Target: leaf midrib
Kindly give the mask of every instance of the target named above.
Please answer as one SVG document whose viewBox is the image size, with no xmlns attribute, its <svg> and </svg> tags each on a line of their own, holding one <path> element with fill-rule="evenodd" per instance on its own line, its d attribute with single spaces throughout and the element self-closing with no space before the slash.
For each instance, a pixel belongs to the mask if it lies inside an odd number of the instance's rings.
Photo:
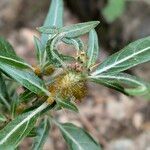
<svg viewBox="0 0 150 150">
<path fill-rule="evenodd" d="M 30 65 L 24 62 L 20 61 L 7 57 L 0 55 L 0 58 L 7 60 L 10 60 L 15 62 L 19 64 L 23 64 L 23 65 L 28 67 L 32 69 L 33 69 Z"/>
<path fill-rule="evenodd" d="M 21 126 L 26 122 L 28 121 L 34 116 L 47 107 L 48 105 L 49 104 L 45 103 L 43 104 L 39 107 L 32 113 L 28 116 L 26 117 L 28 118 L 26 118 L 21 122 L 18 124 L 17 123 L 17 127 L 16 125 L 13 130 L 12 130 L 0 141 L 0 145 L 4 144 L 11 135 Z"/>
<path fill-rule="evenodd" d="M 112 68 L 117 65 L 135 56 L 136 55 L 137 55 L 143 52 L 148 50 L 149 48 L 150 50 L 150 47 L 148 47 L 142 50 L 143 51 L 138 51 L 138 52 L 131 55 L 122 59 L 121 60 L 110 65 L 106 67 L 105 67 L 102 69 L 98 71 L 96 71 L 90 75 L 95 76 L 96 76 L 96 75 L 106 71 L 111 68 Z"/>
<path fill-rule="evenodd" d="M 36 84 L 33 82 L 31 82 L 33 81 L 28 79 L 30 78 L 25 78 L 22 76 L 18 74 L 17 74 L 19 77 L 27 81 L 36 87 L 44 92 L 45 94 L 50 95 L 50 93 L 46 90 L 43 88 L 41 88 L 43 87 Z M 15 71 L 11 70 L 14 74 L 16 74 Z"/>
<path fill-rule="evenodd" d="M 89 28 L 87 27 L 92 26 L 90 23 L 89 25 L 81 27 L 76 27 L 76 29 L 69 31 L 70 32 L 65 31 L 60 34 L 68 34 L 73 32 L 77 32 L 79 30 L 83 30 L 85 28 Z M 93 25 L 94 25 L 94 24 L 93 23 Z"/>
<path fill-rule="evenodd" d="M 84 148 L 82 148 L 74 138 L 67 132 L 66 131 L 63 127 L 58 124 L 60 123 L 58 123 L 55 121 L 54 121 L 59 128 L 67 135 L 70 139 L 71 140 L 78 146 L 79 150 L 84 150 Z"/>
<path fill-rule="evenodd" d="M 57 2 L 56 1 L 56 6 L 54 15 L 54 19 L 53 26 L 57 25 L 56 24 L 58 11 L 58 0 L 56 0 Z"/>
<path fill-rule="evenodd" d="M 39 148 L 41 142 L 44 136 L 44 134 L 47 128 L 47 122 L 45 122 L 44 127 L 44 129 L 41 137 L 37 146 L 35 147 Z"/>
<path fill-rule="evenodd" d="M 143 86 L 144 84 L 141 83 L 133 79 L 132 79 L 121 77 L 112 76 L 106 75 L 107 76 L 103 75 L 98 75 L 96 76 L 90 76 L 90 78 L 105 78 L 116 79 L 120 80 L 118 79 L 125 79 L 129 81 L 133 82 L 139 85 Z"/>
<path fill-rule="evenodd" d="M 91 53 L 89 54 L 91 55 L 88 61 L 88 67 L 90 67 L 92 60 L 93 56 L 94 52 L 93 54 L 94 50 L 94 47 L 95 43 L 94 39 L 95 39 L 94 35 L 94 31 L 91 31 L 92 36 L 91 34 L 92 38 L 92 43 L 90 43 L 91 47 L 90 48 L 92 47 L 92 49 L 90 49 Z"/>
</svg>

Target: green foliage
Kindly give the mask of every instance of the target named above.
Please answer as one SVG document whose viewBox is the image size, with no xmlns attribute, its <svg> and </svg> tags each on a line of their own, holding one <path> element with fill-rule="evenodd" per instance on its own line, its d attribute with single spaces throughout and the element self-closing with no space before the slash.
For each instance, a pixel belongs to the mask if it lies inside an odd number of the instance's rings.
<svg viewBox="0 0 150 150">
<path fill-rule="evenodd" d="M 10 104 L 8 102 L 9 97 L 8 94 L 5 82 L 3 77 L 1 73 L 0 75 L 0 103 L 4 104 L 9 110 L 10 108 Z"/>
<path fill-rule="evenodd" d="M 16 148 L 22 139 L 27 136 L 29 132 L 30 132 L 34 125 L 36 120 L 35 116 L 34 116 L 31 118 L 27 120 L 26 118 L 28 118 L 31 114 L 32 113 L 27 113 L 22 115 L 21 115 L 16 118 L 12 121 L 5 127 L 0 131 L 0 149 L 12 149 Z M 26 120 L 28 121 L 23 121 Z"/>
<path fill-rule="evenodd" d="M 45 88 L 44 82 L 39 78 L 32 72 L 31 71 L 27 71 L 23 70 L 23 71 L 8 65 L 2 64 L 0 64 L 0 69 L 4 72 L 9 76 L 20 83 L 22 85 L 31 91 L 38 94 L 45 93 L 48 95 L 49 95 L 49 93 Z"/>
<path fill-rule="evenodd" d="M 97 34 L 95 30 L 94 29 L 90 31 L 89 36 L 88 48 L 87 53 L 88 58 L 89 58 L 87 66 L 89 68 L 96 63 L 96 61 L 98 57 L 99 51 L 99 47 Z"/>
<path fill-rule="evenodd" d="M 22 68 L 22 69 L 25 68 L 33 68 L 28 64 L 22 59 L 18 57 L 12 47 L 6 40 L 1 37 L 0 38 L 0 63 L 3 63 L 8 64 L 15 67 Z"/>
<path fill-rule="evenodd" d="M 49 134 L 50 124 L 49 125 L 49 121 L 47 118 L 42 120 L 41 121 L 37 129 L 36 130 L 36 136 L 34 140 L 33 146 L 32 147 L 33 150 L 42 150 L 42 148 Z"/>
<path fill-rule="evenodd" d="M 86 131 L 70 123 L 60 123 L 54 120 L 54 116 L 51 116 L 51 110 L 55 111 L 65 109 L 78 113 L 78 109 L 74 102 L 85 97 L 87 90 L 86 84 L 88 81 L 97 83 L 116 90 L 127 95 L 135 95 L 150 94 L 150 84 L 139 78 L 122 72 L 139 64 L 150 61 L 150 37 L 143 38 L 131 43 L 120 51 L 109 57 L 99 65 L 98 59 L 99 51 L 99 47 L 97 34 L 94 28 L 99 24 L 99 21 L 93 21 L 67 26 L 63 26 L 63 0 L 52 0 L 49 12 L 42 27 L 37 28 L 42 34 L 40 38 L 34 37 L 35 51 L 36 53 L 37 65 L 33 67 L 25 62 L 22 58 L 18 57 L 13 48 L 7 41 L 0 37 L 0 101 L 2 110 L 0 112 L 0 149 L 15 150 L 25 137 L 34 137 L 32 149 L 37 150 L 41 149 L 47 139 L 50 128 L 50 122 L 57 126 L 60 130 L 70 150 L 101 150 L 100 146 Z M 75 56 L 71 56 L 62 54 L 57 46 L 62 42 L 68 45 L 74 46 L 77 51 Z M 80 37 L 80 36 L 89 33 L 89 37 L 87 49 Z M 18 89 L 22 89 L 22 93 L 17 93 Z"/>
<path fill-rule="evenodd" d="M 62 124 L 55 121 L 54 122 L 59 128 L 64 138 L 68 145 L 70 150 L 92 150 L 90 149 L 97 150 L 101 150 L 101 149 L 98 143 L 85 131 L 83 129 L 76 126 L 70 123 L 66 123 Z"/>
<path fill-rule="evenodd" d="M 150 91 L 150 85 L 141 79 L 137 77 L 124 73 L 119 73 L 117 74 L 105 74 L 94 76 L 91 77 L 91 78 L 94 82 L 99 83 L 105 85 L 105 83 L 107 87 L 113 88 L 127 95 L 139 95 L 148 94 Z M 124 88 L 123 85 L 129 86 L 125 88 Z"/>
<path fill-rule="evenodd" d="M 150 61 L 150 35 L 149 37 L 143 38 L 134 42 L 131 43 L 120 51 L 112 55 L 106 59 L 103 63 L 99 65 L 97 69 L 92 75 L 96 75 L 104 73 L 118 73 L 122 71 L 126 70 L 137 65 L 145 62 Z"/>
<path fill-rule="evenodd" d="M 58 27 L 62 27 L 63 25 L 63 0 L 52 0 L 49 11 L 48 12 L 47 16 L 44 22 L 43 26 Z M 53 37 L 51 34 L 49 35 L 42 34 L 41 39 L 43 45 L 45 46 L 47 42 L 47 40 L 51 38 L 52 37 Z"/>
<path fill-rule="evenodd" d="M 75 112 L 78 112 L 78 109 L 75 104 L 74 104 L 70 101 L 68 99 L 66 100 L 62 100 L 59 98 L 58 97 L 57 101 L 56 101 L 59 107 L 64 108 L 71 110 Z"/>
</svg>

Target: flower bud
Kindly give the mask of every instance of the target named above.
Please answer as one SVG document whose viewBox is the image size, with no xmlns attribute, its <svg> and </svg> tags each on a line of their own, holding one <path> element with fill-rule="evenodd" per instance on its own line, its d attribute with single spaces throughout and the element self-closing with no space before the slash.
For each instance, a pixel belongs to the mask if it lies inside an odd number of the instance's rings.
<svg viewBox="0 0 150 150">
<path fill-rule="evenodd" d="M 62 74 L 61 74 L 55 78 L 55 80 L 49 87 L 49 91 L 53 94 L 51 95 L 55 95 L 59 94 L 62 98 L 65 98 L 74 97 L 74 98 L 79 100 L 85 97 L 87 92 L 87 89 L 84 76 L 83 75 L 81 72 L 78 72 L 73 70 L 69 70 L 67 71 Z"/>
</svg>

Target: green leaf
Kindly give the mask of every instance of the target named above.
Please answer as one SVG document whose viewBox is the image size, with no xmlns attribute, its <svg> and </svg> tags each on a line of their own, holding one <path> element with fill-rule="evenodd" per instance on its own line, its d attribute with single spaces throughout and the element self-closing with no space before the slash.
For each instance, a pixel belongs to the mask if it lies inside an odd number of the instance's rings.
<svg viewBox="0 0 150 150">
<path fill-rule="evenodd" d="M 109 83 L 112 84 L 108 87 L 113 88 L 115 87 L 112 85 L 116 85 L 118 92 L 121 88 L 121 91 L 119 91 L 129 95 L 144 95 L 149 93 L 150 91 L 150 84 L 147 83 L 141 79 L 137 77 L 124 73 L 120 73 L 118 74 L 113 74 L 115 75 L 108 74 L 110 75 L 106 74 L 94 76 L 92 77 L 91 75 L 92 80 L 98 83 L 102 84 L 106 85 L 105 84 Z"/>
<path fill-rule="evenodd" d="M 113 89 L 122 93 L 126 95 L 128 95 L 125 91 L 124 89 L 120 84 L 113 82 L 110 80 L 98 78 L 90 77 L 91 79 L 90 78 L 91 81 L 96 83 L 99 84 L 104 85 L 106 87 Z"/>
<path fill-rule="evenodd" d="M 68 145 L 70 150 L 101 150 L 100 145 L 85 131 L 83 129 L 76 126 L 70 123 L 66 123 L 62 124 L 55 121 L 54 122 L 59 128 L 64 138 Z"/>
<path fill-rule="evenodd" d="M 37 119 L 38 115 L 43 109 L 47 108 L 48 104 L 45 103 L 36 109 L 32 111 L 21 115 L 17 117 L 3 128 L 4 129 L 0 130 L 0 149 L 15 149 L 22 140 L 27 136 L 34 126 L 35 123 Z"/>
<path fill-rule="evenodd" d="M 17 108 L 19 104 L 19 100 L 18 96 L 19 98 L 18 94 L 16 94 L 10 99 L 12 99 L 11 102 L 11 117 L 14 118 L 16 117 L 17 113 Z"/>
<path fill-rule="evenodd" d="M 35 126 L 29 133 L 27 136 L 28 137 L 35 137 L 36 135 L 36 130 L 37 130 Z"/>
<path fill-rule="evenodd" d="M 68 99 L 66 100 L 62 100 L 59 98 L 58 97 L 56 101 L 57 103 L 60 107 L 65 108 L 71 110 L 75 112 L 79 112 L 78 109 L 75 104 L 74 104 L 70 101 Z"/>
<path fill-rule="evenodd" d="M 41 94 L 45 93 L 45 94 L 49 95 L 49 92 L 47 91 L 43 81 L 39 78 L 32 72 L 19 70 L 16 68 L 12 67 L 8 65 L 2 64 L 0 64 L 0 69 L 4 72 L 9 76 L 19 82 L 20 84 L 28 89 L 33 92 L 37 94 Z"/>
<path fill-rule="evenodd" d="M 10 110 L 10 106 L 9 101 L 8 103 L 9 98 L 6 86 L 5 82 L 1 73 L 0 74 L 0 103 L 4 104 L 8 110 Z"/>
<path fill-rule="evenodd" d="M 50 124 L 48 119 L 43 119 L 38 127 L 36 131 L 36 136 L 34 140 L 33 147 L 32 145 L 32 150 L 42 150 L 42 148 L 49 134 Z"/>
<path fill-rule="evenodd" d="M 28 64 L 22 59 L 17 56 L 12 47 L 6 40 L 1 37 L 0 38 L 0 64 L 2 63 L 9 64 L 9 65 L 23 69 L 25 68 L 29 68 L 33 69 L 31 68 L 33 67 Z"/>
<path fill-rule="evenodd" d="M 92 22 L 81 23 L 65 27 L 60 28 L 59 31 L 60 35 L 59 33 L 54 39 L 48 41 L 47 43 L 46 50 L 49 58 L 49 62 L 52 64 L 58 64 L 64 67 L 65 69 L 66 65 L 62 57 L 63 56 L 59 54 L 57 50 L 57 44 L 64 38 L 76 38 L 76 37 L 84 34 L 88 32 L 93 28 L 97 26 L 99 22 L 97 21 L 90 21 Z"/>
<path fill-rule="evenodd" d="M 51 5 L 50 7 L 46 18 L 43 26 L 58 27 L 58 28 L 63 26 L 63 0 L 53 0 L 51 1 Z M 54 35 L 52 35 L 42 34 L 41 39 L 43 45 L 46 46 L 47 41 L 50 39 L 52 38 L 50 37 Z"/>
<path fill-rule="evenodd" d="M 99 23 L 99 21 L 89 21 L 91 22 L 80 23 L 68 26 L 63 27 L 59 29 L 59 32 L 63 37 L 68 38 L 76 38 L 89 32 L 90 30 L 95 28 Z"/>
<path fill-rule="evenodd" d="M 44 65 L 44 64 L 46 61 L 46 51 L 44 51 L 44 47 L 41 42 L 38 38 L 34 36 L 34 42 L 36 53 L 36 57 L 38 61 L 38 62 L 40 65 L 40 66 Z"/>
<path fill-rule="evenodd" d="M 116 20 L 116 19 L 122 15 L 125 9 L 126 0 L 108 0 L 108 4 L 106 6 L 102 11 L 103 14 L 106 20 L 111 23 L 112 22 Z"/>
<path fill-rule="evenodd" d="M 69 45 L 73 45 L 76 49 L 77 51 L 81 51 L 80 50 L 82 51 L 84 48 L 84 44 L 80 38 L 71 38 L 73 39 L 68 38 L 64 38 L 61 40 L 65 43 Z"/>
<path fill-rule="evenodd" d="M 89 68 L 93 65 L 94 65 L 98 57 L 99 51 L 99 47 L 97 34 L 95 30 L 94 29 L 90 31 L 89 35 L 88 50 L 87 49 L 88 62 L 87 67 Z"/>
<path fill-rule="evenodd" d="M 41 26 L 43 27 L 39 27 L 37 28 L 39 32 L 46 34 L 50 34 L 55 35 L 59 33 L 59 29 L 58 31 L 59 28 L 54 26 L 55 27 L 49 26 Z"/>
<path fill-rule="evenodd" d="M 150 35 L 149 37 L 143 38 L 134 42 L 131 43 L 120 51 L 108 57 L 104 62 L 100 64 L 94 73 L 92 73 L 92 77 L 93 76 L 104 73 L 118 73 L 122 71 L 126 70 L 139 64 L 150 61 Z"/>
<path fill-rule="evenodd" d="M 35 123 L 36 119 L 35 117 L 32 118 L 24 123 L 22 123 L 25 118 L 27 118 L 30 114 L 31 113 L 27 113 L 22 115 L 21 115 L 16 118 L 12 121 L 4 128 L 1 130 L 0 131 L 0 149 L 7 149 L 11 148 L 14 149 L 20 142 L 24 137 L 26 137 L 33 127 Z"/>
<path fill-rule="evenodd" d="M 49 40 L 47 43 L 46 50 L 48 55 L 49 61 L 49 63 L 57 67 L 64 66 L 66 66 L 64 62 L 64 59 L 62 54 L 59 54 L 57 50 L 56 49 L 56 45 L 60 39 L 56 37 L 57 38 L 52 39 L 54 40 Z"/>
</svg>

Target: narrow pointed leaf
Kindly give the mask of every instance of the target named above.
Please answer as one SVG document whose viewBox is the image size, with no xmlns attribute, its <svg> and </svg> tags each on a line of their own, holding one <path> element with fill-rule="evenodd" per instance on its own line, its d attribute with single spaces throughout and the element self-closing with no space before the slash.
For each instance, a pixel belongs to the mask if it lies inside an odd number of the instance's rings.
<svg viewBox="0 0 150 150">
<path fill-rule="evenodd" d="M 91 22 L 80 23 L 68 26 L 63 27 L 59 29 L 59 34 L 60 32 L 62 36 L 63 34 L 63 37 L 68 38 L 74 38 L 78 37 L 87 33 L 91 30 L 95 28 L 99 23 L 99 21 L 89 21 Z"/>
<path fill-rule="evenodd" d="M 15 68 L 8 65 L 0 64 L 0 69 L 9 76 L 19 82 L 20 84 L 28 89 L 33 92 L 37 94 L 41 94 L 45 93 L 45 94 L 49 95 L 49 92 L 47 91 L 45 86 L 42 80 L 39 78 L 32 72 L 19 70 Z"/>
<path fill-rule="evenodd" d="M 58 28 L 54 26 L 55 27 L 49 26 L 41 26 L 43 27 L 39 27 L 37 28 L 39 32 L 46 34 L 50 34 L 54 35 L 59 33 L 59 32 Z"/>
<path fill-rule="evenodd" d="M 10 113 L 11 111 L 11 117 L 14 118 L 18 115 L 17 112 L 17 108 L 19 104 L 19 97 L 17 93 L 15 94 L 11 97 L 11 108 Z"/>
<path fill-rule="evenodd" d="M 46 55 L 44 51 L 44 47 L 41 42 L 37 37 L 34 37 L 34 42 L 35 48 L 36 52 L 35 50 L 36 54 L 36 57 L 40 65 L 42 65 L 46 60 L 46 56 L 44 55 Z"/>
<path fill-rule="evenodd" d="M 21 141 L 27 136 L 34 126 L 35 123 L 37 119 L 38 115 L 43 109 L 47 108 L 48 104 L 45 103 L 36 109 L 32 111 L 21 115 L 17 117 L 3 128 L 4 129 L 0 130 L 0 149 L 12 149 L 12 150 L 16 148 Z"/>
<path fill-rule="evenodd" d="M 56 46 L 55 46 L 58 42 L 60 39 L 54 38 L 53 40 L 49 40 L 47 43 L 46 50 L 48 55 L 49 61 L 49 63 L 57 67 L 64 66 L 65 62 L 64 64 L 64 58 L 62 54 L 59 54 L 57 50 L 56 51 Z"/>
<path fill-rule="evenodd" d="M 0 74 L 0 103 L 4 104 L 6 107 L 6 108 L 10 109 L 10 105 L 8 101 L 9 99 L 9 98 L 6 86 L 5 82 L 1 73 Z"/>
<path fill-rule="evenodd" d="M 124 87 L 119 84 L 114 82 L 110 80 L 98 78 L 92 77 L 94 78 L 91 77 L 90 81 L 91 79 L 91 81 L 96 83 L 99 84 L 104 85 L 106 87 L 113 89 L 122 93 L 126 95 L 130 95 L 125 91 Z"/>
<path fill-rule="evenodd" d="M 75 104 L 74 104 L 68 100 L 62 100 L 58 98 L 56 102 L 57 102 L 57 103 L 61 108 L 65 108 L 71 110 L 75 112 L 79 112 L 78 109 Z"/>
<path fill-rule="evenodd" d="M 36 137 L 34 138 L 34 142 L 32 148 L 32 150 L 42 150 L 43 146 L 46 141 L 47 138 L 49 134 L 50 124 L 48 119 L 44 119 L 46 120 L 42 120 L 40 124 L 36 130 Z"/>
<path fill-rule="evenodd" d="M 68 144 L 70 150 L 101 150 L 100 145 L 85 131 L 83 129 L 76 126 L 70 123 L 66 123 L 62 124 L 55 121 L 53 122 L 57 125 L 61 132 L 64 138 L 67 143 L 67 146 Z"/>
<path fill-rule="evenodd" d="M 96 75 L 104 73 L 118 73 L 122 71 L 126 70 L 139 64 L 150 61 L 150 35 L 149 37 L 143 38 L 134 42 L 131 43 L 120 51 L 114 54 L 109 57 L 101 64 L 98 67 L 94 73 L 92 73 L 93 76 Z"/>
<path fill-rule="evenodd" d="M 93 65 L 94 65 L 98 57 L 99 51 L 99 47 L 97 34 L 95 30 L 94 29 L 90 31 L 89 34 L 88 51 L 87 49 L 88 62 L 87 67 L 89 68 Z"/>
<path fill-rule="evenodd" d="M 63 0 L 52 0 L 51 3 L 48 13 L 43 26 L 59 27 L 62 27 L 63 25 Z M 42 33 L 41 40 L 43 45 L 46 46 L 47 41 L 51 38 L 51 35 L 43 34 Z"/>
<path fill-rule="evenodd" d="M 25 113 L 27 114 L 22 114 L 24 115 L 19 116 L 9 123 L 6 127 L 1 130 L 0 131 L 0 149 L 7 149 L 9 150 L 10 148 L 14 149 L 19 144 L 22 139 L 24 139 L 24 137 L 26 137 L 33 127 L 35 123 L 36 119 L 35 117 L 34 117 L 30 119 L 24 123 L 21 124 L 21 122 L 27 118 L 30 113 Z"/>
<path fill-rule="evenodd" d="M 118 89 L 119 87 L 123 90 L 120 92 L 123 92 L 129 95 L 142 95 L 146 94 L 150 92 L 150 84 L 137 77 L 124 73 L 120 73 L 118 74 L 113 75 L 109 74 L 109 75 L 107 74 L 99 75 L 91 77 L 95 82 L 100 83 L 101 81 L 101 84 L 110 83 L 113 85 L 116 84 Z M 114 88 L 112 87 L 110 86 L 110 88 Z"/>
<path fill-rule="evenodd" d="M 4 39 L 0 37 L 0 64 L 3 63 L 11 65 L 15 67 L 22 68 L 22 69 L 27 68 L 33 68 L 28 64 L 22 59 L 18 57 L 14 51 L 12 46 Z"/>
</svg>

